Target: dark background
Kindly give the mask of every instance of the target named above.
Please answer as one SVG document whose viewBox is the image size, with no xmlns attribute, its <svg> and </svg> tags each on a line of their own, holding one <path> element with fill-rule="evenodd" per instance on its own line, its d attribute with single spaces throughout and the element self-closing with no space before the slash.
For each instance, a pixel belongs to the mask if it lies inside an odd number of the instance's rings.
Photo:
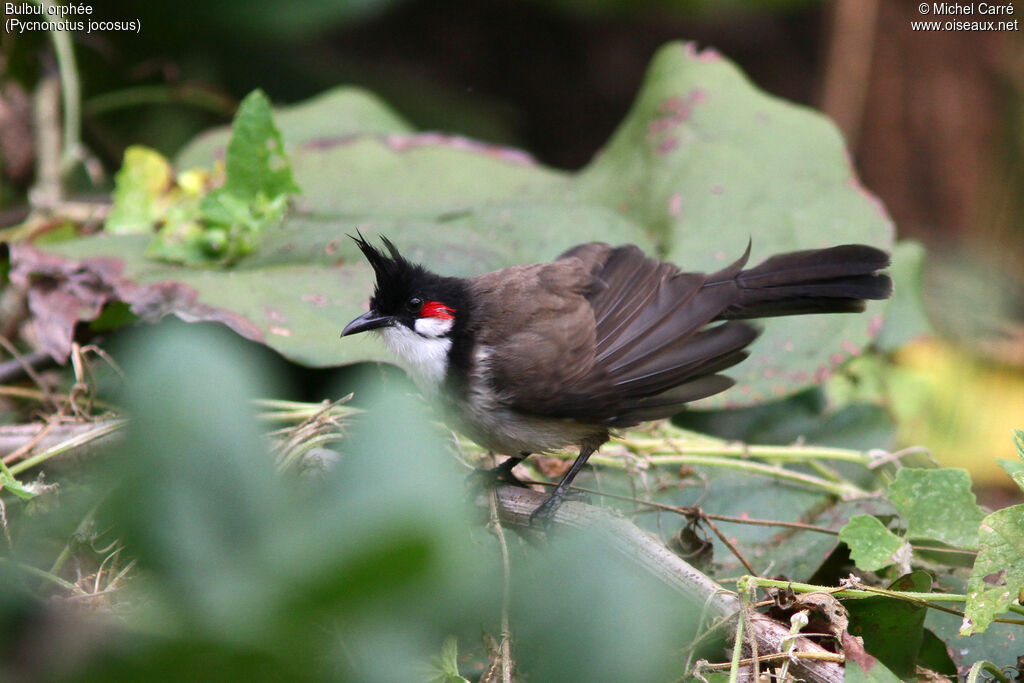
<svg viewBox="0 0 1024 683">
<path fill-rule="evenodd" d="M 903 235 L 938 244 L 1015 245 L 1024 243 L 1021 85 L 1024 80 L 1024 53 L 1019 32 L 914 32 L 909 22 L 927 18 L 908 0 L 697 2 L 601 0 L 452 0 L 321 0 L 197 3 L 109 1 L 92 3 L 96 19 L 143 21 L 141 34 L 110 32 L 76 35 L 76 50 L 82 72 L 86 143 L 110 172 L 118 167 L 124 146 L 138 141 L 171 153 L 205 126 L 227 121 L 239 97 L 260 86 L 278 103 L 296 102 L 340 83 L 358 84 L 376 92 L 421 129 L 445 129 L 521 147 L 549 165 L 572 170 L 586 164 L 626 113 L 654 50 L 670 40 L 686 39 L 719 49 L 768 92 L 824 110 L 842 127 L 866 185 L 882 198 Z M 49 44 L 39 33 L 4 37 L 1 70 L 5 94 L 0 121 L 10 139 L 17 127 L 13 89 L 28 95 L 41 72 L 53 67 L 43 55 Z M 29 139 L 4 142 L 5 204 L 14 206 L 31 180 Z"/>
</svg>

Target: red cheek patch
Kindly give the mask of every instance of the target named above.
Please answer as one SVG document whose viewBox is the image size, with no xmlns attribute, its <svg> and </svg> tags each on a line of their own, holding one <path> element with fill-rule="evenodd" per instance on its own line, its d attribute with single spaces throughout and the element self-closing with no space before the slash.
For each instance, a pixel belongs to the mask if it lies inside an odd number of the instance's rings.
<svg viewBox="0 0 1024 683">
<path fill-rule="evenodd" d="M 450 320 L 454 318 L 455 309 L 436 301 L 426 301 L 421 310 L 421 317 L 432 317 L 444 320 Z"/>
</svg>

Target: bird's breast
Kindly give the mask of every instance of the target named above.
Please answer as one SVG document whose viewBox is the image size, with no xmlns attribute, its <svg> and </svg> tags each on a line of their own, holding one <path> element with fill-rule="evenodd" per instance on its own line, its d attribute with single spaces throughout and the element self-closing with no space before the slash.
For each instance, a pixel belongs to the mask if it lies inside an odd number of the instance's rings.
<svg viewBox="0 0 1024 683">
<path fill-rule="evenodd" d="M 402 324 L 396 324 L 381 329 L 380 334 L 386 346 L 400 359 L 422 393 L 435 397 L 441 390 L 448 367 L 448 357 L 452 342 L 449 337 L 425 337 Z"/>
</svg>

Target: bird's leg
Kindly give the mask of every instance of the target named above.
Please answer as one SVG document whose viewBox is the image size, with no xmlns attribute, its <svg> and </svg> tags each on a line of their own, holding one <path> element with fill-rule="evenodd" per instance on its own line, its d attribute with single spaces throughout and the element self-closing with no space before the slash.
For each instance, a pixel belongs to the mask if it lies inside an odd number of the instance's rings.
<svg viewBox="0 0 1024 683">
<path fill-rule="evenodd" d="M 515 466 L 529 456 L 529 453 L 524 452 L 517 456 L 510 457 L 498 465 L 492 468 L 476 470 L 470 477 L 482 482 L 482 486 L 493 486 L 499 483 L 504 483 L 525 488 L 529 485 L 514 475 L 512 471 Z"/>
<path fill-rule="evenodd" d="M 607 440 L 608 436 L 604 435 L 601 439 L 586 439 L 581 444 L 579 454 L 562 479 L 550 495 L 531 515 L 530 525 L 548 527 L 554 514 L 566 496 L 573 480 L 592 454 Z"/>
<path fill-rule="evenodd" d="M 521 487 L 527 487 L 528 485 L 513 474 L 513 468 L 531 454 L 524 452 L 517 456 L 511 456 L 497 466 L 486 471 L 493 476 L 495 481 L 509 484 Z"/>
</svg>

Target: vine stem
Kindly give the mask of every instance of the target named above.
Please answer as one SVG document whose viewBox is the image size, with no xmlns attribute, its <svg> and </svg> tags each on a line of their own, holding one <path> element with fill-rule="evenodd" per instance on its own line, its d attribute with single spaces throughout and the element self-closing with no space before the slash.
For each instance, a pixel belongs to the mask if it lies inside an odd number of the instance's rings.
<svg viewBox="0 0 1024 683">
<path fill-rule="evenodd" d="M 642 457 L 643 461 L 655 466 L 671 466 L 690 465 L 720 467 L 766 476 L 814 488 L 844 500 L 871 496 L 872 493 L 846 482 L 834 482 L 814 476 L 772 465 L 733 458 L 697 455 L 658 455 Z M 631 465 L 621 458 L 605 455 L 592 455 L 589 463 L 619 469 L 626 469 Z M 571 459 L 577 457 L 572 453 L 548 453 L 548 457 Z"/>
<path fill-rule="evenodd" d="M 490 497 L 491 528 L 498 541 L 502 561 L 503 575 L 503 584 L 501 622 L 501 639 L 499 645 L 502 669 L 502 683 L 512 683 L 511 634 L 510 625 L 511 593 L 511 578 L 510 559 L 506 540 L 498 511 L 498 501 L 497 492 L 492 489 Z"/>
<path fill-rule="evenodd" d="M 832 587 L 770 579 L 751 577 L 760 588 L 788 588 L 798 593 L 824 592 L 839 598 L 861 598 L 872 597 L 880 595 L 920 604 L 924 606 L 942 609 L 937 603 L 953 602 L 958 603 L 964 603 L 968 600 L 966 594 L 942 593 L 904 592 L 864 586 L 860 586 L 856 588 L 840 587 Z M 1020 614 L 1024 614 L 1024 606 L 1010 604 L 1007 610 Z M 1007 623 L 1024 623 L 1020 620 L 1006 619 L 995 619 Z"/>
<path fill-rule="evenodd" d="M 991 674 L 1002 683 L 1011 683 L 1011 679 L 996 665 L 987 661 L 981 661 L 975 663 L 971 668 L 966 678 L 966 683 L 977 683 L 982 680 L 981 676 L 983 672 Z"/>
<path fill-rule="evenodd" d="M 801 462 L 819 460 L 830 460 L 850 462 L 867 466 L 873 461 L 872 456 L 857 450 L 826 447 L 797 445 L 789 446 L 759 445 L 748 445 L 743 443 L 712 440 L 684 440 L 668 438 L 638 438 L 626 436 L 619 441 L 632 450 L 653 454 L 667 451 L 695 455 L 709 455 L 742 457 L 746 458 L 751 457 L 787 462 Z"/>
</svg>

